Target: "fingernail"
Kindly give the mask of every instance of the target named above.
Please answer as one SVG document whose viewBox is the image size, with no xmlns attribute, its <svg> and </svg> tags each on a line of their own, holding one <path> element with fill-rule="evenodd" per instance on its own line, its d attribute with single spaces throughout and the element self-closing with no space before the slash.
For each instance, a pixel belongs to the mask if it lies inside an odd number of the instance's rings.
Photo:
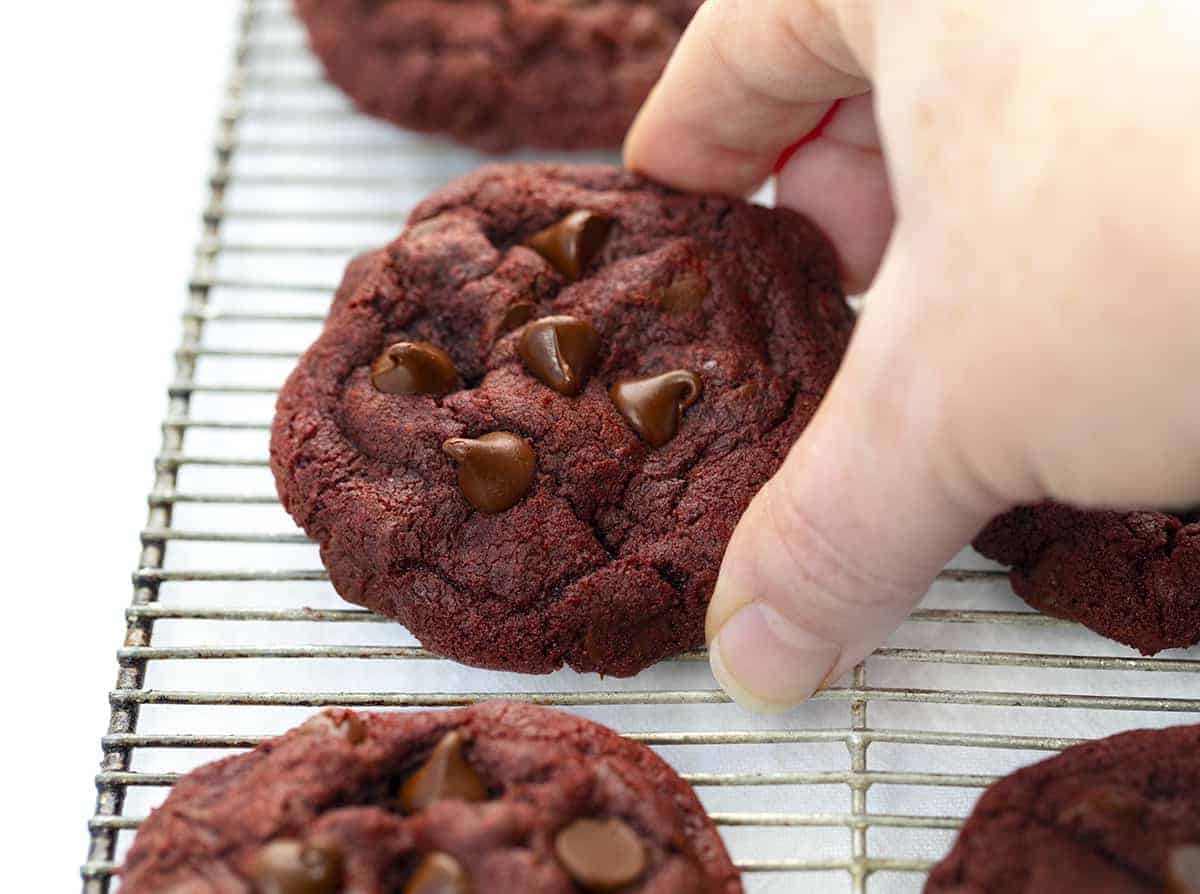
<svg viewBox="0 0 1200 894">
<path fill-rule="evenodd" d="M 738 704 L 755 713 L 778 713 L 806 701 L 830 675 L 837 663 L 840 653 L 839 647 L 799 628 L 766 603 L 755 601 L 743 606 L 725 622 L 709 645 L 710 666 L 719 684 Z"/>
</svg>

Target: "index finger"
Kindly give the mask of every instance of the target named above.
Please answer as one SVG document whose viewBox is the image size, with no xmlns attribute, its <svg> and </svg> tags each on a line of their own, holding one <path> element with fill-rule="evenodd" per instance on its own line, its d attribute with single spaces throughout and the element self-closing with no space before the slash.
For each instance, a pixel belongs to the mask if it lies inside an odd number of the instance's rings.
<svg viewBox="0 0 1200 894">
<path fill-rule="evenodd" d="M 743 195 L 765 180 L 782 150 L 816 126 L 834 100 L 866 92 L 869 86 L 842 35 L 841 13 L 849 15 L 854 3 L 833 4 L 847 9 L 828 13 L 814 0 L 710 0 L 700 8 L 677 47 L 663 75 L 637 117 L 625 143 L 625 161 L 630 168 L 682 189 Z"/>
</svg>

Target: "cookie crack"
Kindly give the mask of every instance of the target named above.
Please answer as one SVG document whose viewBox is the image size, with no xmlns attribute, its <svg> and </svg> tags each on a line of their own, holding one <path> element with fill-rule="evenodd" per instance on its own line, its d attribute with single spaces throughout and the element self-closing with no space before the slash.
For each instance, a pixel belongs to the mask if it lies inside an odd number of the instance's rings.
<svg viewBox="0 0 1200 894">
<path fill-rule="evenodd" d="M 1148 874 L 1119 855 L 1096 839 L 1076 833 L 1056 821 L 1042 818 L 1032 813 L 1025 814 L 1033 823 L 1079 845 L 1084 849 L 1096 854 L 1123 872 L 1152 886 L 1159 884 L 1160 880 Z M 1041 779 L 1035 788 L 1037 797 L 1033 799 L 1033 803 L 1041 802 L 1046 786 L 1053 782 L 1060 782 L 1066 778 L 1074 778 L 1094 773 L 1096 768 L 1089 768 L 1085 771 L 1073 773 L 1061 773 Z M 1009 809 L 1009 813 L 1017 812 Z"/>
</svg>

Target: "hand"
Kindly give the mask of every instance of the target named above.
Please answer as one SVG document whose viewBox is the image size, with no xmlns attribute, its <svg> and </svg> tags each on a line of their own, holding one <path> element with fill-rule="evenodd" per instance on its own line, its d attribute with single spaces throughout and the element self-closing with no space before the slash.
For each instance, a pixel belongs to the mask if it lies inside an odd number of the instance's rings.
<svg viewBox="0 0 1200 894">
<path fill-rule="evenodd" d="M 747 510 L 728 547 L 708 616 L 711 662 L 719 683 L 738 701 L 757 710 L 778 710 L 797 704 L 871 653 L 907 615 L 942 566 L 995 514 L 1017 504 L 1051 497 L 1085 505 L 1175 505 L 1200 500 L 1200 6 L 1191 2 L 981 3 L 974 0 L 711 0 L 702 7 L 628 137 L 625 156 L 630 167 L 685 189 L 742 194 L 764 180 L 784 147 L 813 128 L 837 98 L 846 98 L 820 136 L 801 146 L 779 175 L 778 200 L 811 216 L 832 237 L 850 289 L 870 285 L 862 317 L 840 372 L 808 430 Z"/>
</svg>

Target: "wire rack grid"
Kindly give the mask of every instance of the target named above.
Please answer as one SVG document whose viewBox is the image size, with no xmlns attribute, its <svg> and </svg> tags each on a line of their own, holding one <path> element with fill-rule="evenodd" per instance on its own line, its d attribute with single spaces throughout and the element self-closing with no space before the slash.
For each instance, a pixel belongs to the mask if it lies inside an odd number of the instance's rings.
<svg viewBox="0 0 1200 894">
<path fill-rule="evenodd" d="M 1011 595 L 1002 571 L 967 551 L 944 571 L 916 613 L 879 652 L 797 712 L 769 720 L 745 715 L 716 690 L 700 653 L 665 662 L 630 680 L 605 680 L 566 671 L 535 678 L 465 668 L 428 654 L 400 626 L 339 602 L 311 543 L 296 530 L 276 501 L 265 455 L 274 394 L 301 351 L 314 338 L 347 257 L 394 236 L 410 207 L 426 193 L 484 159 L 364 118 L 322 79 L 285 0 L 244 0 L 227 102 L 219 121 L 211 189 L 187 303 L 134 588 L 102 755 L 82 890 L 96 894 L 120 888 L 114 873 L 140 821 L 182 772 L 286 730 L 321 705 L 406 709 L 460 705 L 499 695 L 562 707 L 599 720 L 659 750 L 696 788 L 742 870 L 748 892 L 919 892 L 927 869 L 945 851 L 980 790 L 1000 774 L 1085 738 L 1133 727 L 1200 721 L 1200 659 L 1195 651 L 1144 659 L 1072 625 L 1030 612 Z"/>
</svg>

